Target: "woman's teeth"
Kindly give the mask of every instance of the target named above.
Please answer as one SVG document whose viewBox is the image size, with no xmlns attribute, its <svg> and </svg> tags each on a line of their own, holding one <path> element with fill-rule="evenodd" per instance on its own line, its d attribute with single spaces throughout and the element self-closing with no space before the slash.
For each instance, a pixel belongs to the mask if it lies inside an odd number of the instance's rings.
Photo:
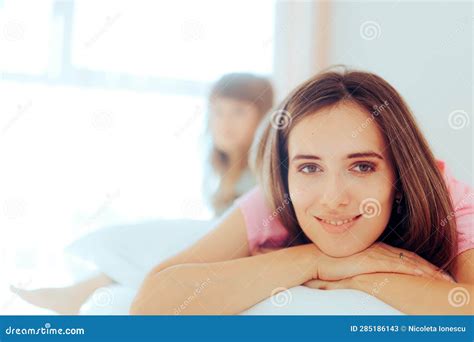
<svg viewBox="0 0 474 342">
<path fill-rule="evenodd" d="M 332 220 L 327 220 L 321 219 L 321 221 L 322 221 L 329 224 L 333 225 L 338 226 L 345 224 L 352 221 L 358 217 L 352 217 L 354 218 L 343 220 L 334 221 Z"/>
</svg>

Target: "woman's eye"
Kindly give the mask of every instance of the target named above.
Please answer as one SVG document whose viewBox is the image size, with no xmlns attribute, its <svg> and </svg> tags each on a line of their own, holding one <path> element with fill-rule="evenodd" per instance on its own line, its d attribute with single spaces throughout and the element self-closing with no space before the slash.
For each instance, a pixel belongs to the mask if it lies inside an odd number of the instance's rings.
<svg viewBox="0 0 474 342">
<path fill-rule="evenodd" d="M 356 165 L 354 168 L 356 172 L 363 173 L 369 173 L 375 171 L 375 166 L 369 163 L 358 163 L 360 164 L 356 164 Z"/>
<path fill-rule="evenodd" d="M 319 172 L 320 169 L 319 168 L 317 165 L 305 165 L 300 168 L 300 172 L 307 174 L 318 172 Z"/>
</svg>

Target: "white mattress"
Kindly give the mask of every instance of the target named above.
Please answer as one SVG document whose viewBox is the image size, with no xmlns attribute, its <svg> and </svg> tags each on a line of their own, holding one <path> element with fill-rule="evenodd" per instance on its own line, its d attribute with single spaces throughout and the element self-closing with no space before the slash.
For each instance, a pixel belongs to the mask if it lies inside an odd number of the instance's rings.
<svg viewBox="0 0 474 342">
<path fill-rule="evenodd" d="M 359 291 L 351 290 L 319 290 L 301 286 L 297 286 L 283 293 L 278 294 L 255 305 L 251 308 L 241 313 L 243 315 L 402 315 L 402 313 L 374 297 Z M 127 315 L 131 303 L 137 290 L 118 285 L 112 285 L 98 291 L 98 296 L 91 296 L 81 309 L 80 315 Z"/>
<path fill-rule="evenodd" d="M 104 228 L 77 241 L 67 248 L 67 252 L 79 258 L 94 263 L 99 270 L 117 281 L 117 284 L 100 289 L 84 304 L 81 310 L 81 314 L 88 315 L 121 315 L 128 314 L 128 309 L 139 285 L 148 271 L 162 260 L 174 254 L 183 248 L 191 244 L 200 237 L 213 228 L 213 222 L 182 220 L 168 221 L 163 220 L 131 225 Z M 302 286 L 298 286 L 278 294 L 259 303 L 242 314 L 249 315 L 398 315 L 402 313 L 374 297 L 359 291 L 351 290 L 320 290 L 312 289 Z"/>
</svg>

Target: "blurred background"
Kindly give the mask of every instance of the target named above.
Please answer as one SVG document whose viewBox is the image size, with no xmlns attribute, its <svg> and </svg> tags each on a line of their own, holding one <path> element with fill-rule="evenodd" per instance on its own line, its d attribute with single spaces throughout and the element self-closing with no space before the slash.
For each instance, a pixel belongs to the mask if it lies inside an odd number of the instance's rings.
<svg viewBox="0 0 474 342">
<path fill-rule="evenodd" d="M 160 218 L 210 219 L 212 215 L 202 196 L 203 163 L 206 149 L 204 136 L 208 109 L 207 98 L 210 85 L 223 74 L 231 72 L 249 72 L 269 77 L 274 85 L 277 104 L 297 85 L 331 64 L 344 64 L 378 73 L 397 88 L 411 107 L 438 158 L 445 160 L 457 178 L 472 184 L 473 159 L 472 122 L 473 94 L 473 2 L 343 1 L 132 1 L 0 0 L 0 286 L 13 282 L 56 281 L 63 262 L 58 256 L 68 243 L 102 226 Z"/>
</svg>

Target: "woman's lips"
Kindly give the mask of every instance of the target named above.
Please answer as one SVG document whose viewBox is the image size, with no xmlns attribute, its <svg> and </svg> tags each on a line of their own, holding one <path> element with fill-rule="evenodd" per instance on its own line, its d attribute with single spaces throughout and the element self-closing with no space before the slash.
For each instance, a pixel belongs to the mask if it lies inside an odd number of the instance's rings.
<svg viewBox="0 0 474 342">
<path fill-rule="evenodd" d="M 327 232 L 332 233 L 342 233 L 350 229 L 358 220 L 362 215 L 360 214 L 350 219 L 342 220 L 325 220 L 321 218 L 314 216 L 314 217 L 322 226 Z"/>
</svg>

